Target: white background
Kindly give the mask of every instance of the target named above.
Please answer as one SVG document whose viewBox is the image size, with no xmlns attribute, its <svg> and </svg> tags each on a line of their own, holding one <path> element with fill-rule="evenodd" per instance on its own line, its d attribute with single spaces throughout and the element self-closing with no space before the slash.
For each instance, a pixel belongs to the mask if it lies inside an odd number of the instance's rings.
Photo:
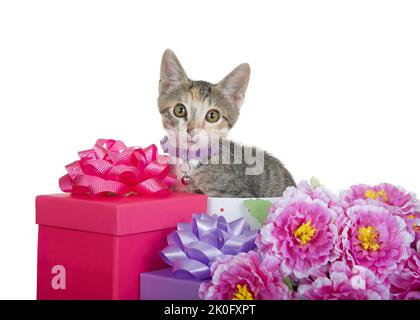
<svg viewBox="0 0 420 320">
<path fill-rule="evenodd" d="M 249 144 L 257 145 L 273 153 L 283 161 L 298 180 L 315 176 L 335 191 L 357 183 L 391 182 L 420 193 L 419 109 L 420 103 L 420 1 L 232 1 L 16 1 L 0 1 L 0 153 L 0 299 L 35 299 L 37 234 L 34 206 L 34 195 L 59 192 L 58 178 L 65 173 L 64 165 L 76 159 L 78 150 L 88 149 L 99 137 L 121 139 L 131 146 L 158 143 L 163 134 L 156 104 L 160 59 L 165 48 L 173 48 L 191 78 L 217 82 L 240 62 L 249 62 L 252 69 L 251 81 L 239 121 L 231 133 L 231 138 Z"/>
</svg>

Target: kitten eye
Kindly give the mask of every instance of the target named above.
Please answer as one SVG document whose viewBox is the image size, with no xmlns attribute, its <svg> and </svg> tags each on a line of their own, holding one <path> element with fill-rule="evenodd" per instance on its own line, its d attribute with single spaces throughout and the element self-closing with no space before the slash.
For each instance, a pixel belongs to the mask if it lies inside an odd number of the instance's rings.
<svg viewBox="0 0 420 320">
<path fill-rule="evenodd" d="M 208 122 L 213 123 L 217 122 L 220 118 L 220 114 L 219 111 L 215 110 L 210 110 L 206 115 L 206 117 L 205 117 Z"/>
<path fill-rule="evenodd" d="M 174 115 L 179 118 L 185 118 L 187 116 L 187 112 L 186 107 L 182 104 L 178 104 L 174 107 L 173 111 Z"/>
</svg>

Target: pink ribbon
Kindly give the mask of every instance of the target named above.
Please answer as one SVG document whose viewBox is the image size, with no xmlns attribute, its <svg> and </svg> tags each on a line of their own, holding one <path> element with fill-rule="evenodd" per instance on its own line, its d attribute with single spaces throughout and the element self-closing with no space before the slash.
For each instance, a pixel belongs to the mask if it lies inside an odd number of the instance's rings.
<svg viewBox="0 0 420 320">
<path fill-rule="evenodd" d="M 135 147 L 127 147 L 122 141 L 109 139 L 98 139 L 92 149 L 78 152 L 80 159 L 66 166 L 67 174 L 59 179 L 59 183 L 60 189 L 64 192 L 70 192 L 76 194 L 88 194 L 96 196 L 112 194 L 121 195 L 138 194 L 142 195 L 159 194 L 165 194 L 169 192 L 170 188 L 176 181 L 176 177 L 170 173 L 170 167 L 167 161 L 167 157 L 158 154 L 157 148 L 154 144 L 144 149 Z"/>
</svg>

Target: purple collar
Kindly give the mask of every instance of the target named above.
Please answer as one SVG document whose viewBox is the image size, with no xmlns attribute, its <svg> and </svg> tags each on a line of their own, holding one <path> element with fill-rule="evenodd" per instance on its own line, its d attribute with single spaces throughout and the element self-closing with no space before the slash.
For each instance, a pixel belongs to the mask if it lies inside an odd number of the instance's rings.
<svg viewBox="0 0 420 320">
<path fill-rule="evenodd" d="M 179 148 L 171 145 L 169 142 L 168 136 L 165 136 L 160 142 L 164 153 L 167 153 L 173 157 L 180 158 L 186 161 L 193 160 L 193 159 L 200 160 L 213 156 L 219 152 L 219 145 L 213 145 L 206 149 L 200 149 L 194 150 Z"/>
</svg>

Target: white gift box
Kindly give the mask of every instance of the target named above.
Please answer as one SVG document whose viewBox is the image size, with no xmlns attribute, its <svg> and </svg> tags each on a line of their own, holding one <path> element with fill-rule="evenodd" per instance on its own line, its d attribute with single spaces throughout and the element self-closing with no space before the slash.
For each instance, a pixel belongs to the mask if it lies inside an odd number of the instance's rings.
<svg viewBox="0 0 420 320">
<path fill-rule="evenodd" d="M 208 197 L 208 214 L 212 215 L 214 214 L 219 215 L 223 215 L 229 223 L 230 222 L 242 217 L 249 223 L 252 229 L 256 229 L 260 228 L 259 222 L 252 216 L 250 214 L 247 208 L 243 204 L 244 200 L 254 199 L 256 198 L 226 198 Z M 273 203 L 277 198 L 258 198 L 263 200 L 267 200 Z"/>
</svg>

